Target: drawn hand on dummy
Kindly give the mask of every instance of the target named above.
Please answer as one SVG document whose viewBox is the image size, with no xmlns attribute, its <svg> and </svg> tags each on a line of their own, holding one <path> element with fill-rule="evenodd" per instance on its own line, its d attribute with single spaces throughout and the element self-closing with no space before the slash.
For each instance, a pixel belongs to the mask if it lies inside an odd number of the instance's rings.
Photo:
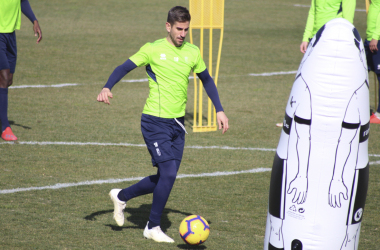
<svg viewBox="0 0 380 250">
<path fill-rule="evenodd" d="M 330 183 L 329 193 L 328 202 L 331 207 L 341 207 L 341 200 L 340 195 L 342 195 L 344 200 L 347 200 L 348 198 L 348 190 L 344 183 L 342 179 L 336 179 L 338 180 L 332 179 Z"/>
<path fill-rule="evenodd" d="M 307 195 L 308 184 L 308 180 L 307 177 L 303 177 L 299 175 L 297 175 L 291 182 L 288 189 L 287 193 L 290 194 L 294 191 L 295 192 L 294 196 L 292 200 L 293 203 L 301 204 L 305 203 Z"/>
</svg>

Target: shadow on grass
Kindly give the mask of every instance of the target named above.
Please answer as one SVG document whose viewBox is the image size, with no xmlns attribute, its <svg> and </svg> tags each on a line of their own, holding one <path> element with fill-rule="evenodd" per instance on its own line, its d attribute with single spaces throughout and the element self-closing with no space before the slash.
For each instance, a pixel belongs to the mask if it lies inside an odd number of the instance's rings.
<svg viewBox="0 0 380 250">
<path fill-rule="evenodd" d="M 185 126 L 186 124 L 187 122 L 191 128 L 194 124 L 194 113 L 192 112 L 186 112 L 185 115 L 184 120 L 185 118 Z M 203 115 L 202 116 L 202 121 L 203 123 L 207 123 L 207 116 Z M 197 118 L 198 120 L 198 117 Z"/>
<path fill-rule="evenodd" d="M 137 208 L 129 208 L 127 207 L 124 211 L 130 215 L 126 217 L 126 220 L 134 224 L 134 226 L 126 226 L 120 227 L 116 225 L 107 224 L 104 226 L 110 227 L 114 231 L 121 231 L 124 229 L 128 229 L 132 228 L 137 229 L 144 229 L 148 220 L 151 208 L 151 204 L 143 204 Z M 164 231 L 172 225 L 172 224 L 168 218 L 168 213 L 178 213 L 188 217 L 192 213 L 188 213 L 176 210 L 170 209 L 164 209 L 161 219 L 161 229 Z M 101 216 L 107 214 L 112 214 L 114 210 L 105 210 L 101 211 L 95 212 L 83 218 L 86 220 L 95 221 L 97 216 Z"/>
<path fill-rule="evenodd" d="M 9 120 L 9 124 L 12 126 L 16 126 L 21 127 L 25 129 L 33 129 L 30 127 L 26 126 L 19 124 L 18 124 L 13 121 Z M 1 120 L 0 122 L 0 127 L 1 125 Z"/>
<path fill-rule="evenodd" d="M 180 249 L 206 249 L 208 248 L 204 245 L 191 245 L 183 244 L 179 244 L 177 247 Z"/>
<path fill-rule="evenodd" d="M 184 120 L 185 118 L 185 123 L 186 125 L 186 121 L 192 128 L 193 124 L 193 113 L 186 112 L 185 115 Z"/>
</svg>

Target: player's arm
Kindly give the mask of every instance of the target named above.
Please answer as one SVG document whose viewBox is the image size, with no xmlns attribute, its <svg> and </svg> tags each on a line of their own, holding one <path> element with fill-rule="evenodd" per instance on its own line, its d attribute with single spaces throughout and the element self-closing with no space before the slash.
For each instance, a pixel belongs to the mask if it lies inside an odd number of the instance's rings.
<svg viewBox="0 0 380 250">
<path fill-rule="evenodd" d="M 378 41 L 380 38 L 380 9 L 376 8 L 372 8 L 369 10 L 373 11 L 375 10 L 378 12 L 376 16 L 376 22 L 375 27 L 372 34 L 372 39 L 369 44 L 370 51 L 373 53 L 374 53 L 379 50 L 378 49 L 377 47 Z"/>
<path fill-rule="evenodd" d="M 121 65 L 115 68 L 113 72 L 110 76 L 107 82 L 98 96 L 97 99 L 98 102 L 103 102 L 107 104 L 110 104 L 109 99 L 113 97 L 111 91 L 112 87 L 124 77 L 129 72 L 137 67 L 137 65 L 129 59 Z"/>
<path fill-rule="evenodd" d="M 214 81 L 210 75 L 207 69 L 206 69 L 202 72 L 197 74 L 199 78 L 202 82 L 207 94 L 211 100 L 216 110 L 217 114 L 217 119 L 219 127 L 219 129 L 223 129 L 223 134 L 227 131 L 229 127 L 228 123 L 228 119 L 224 112 L 223 108 L 220 101 L 218 92 Z"/>
<path fill-rule="evenodd" d="M 33 28 L 35 36 L 38 36 L 37 41 L 38 44 L 42 39 L 42 32 L 39 25 L 38 21 L 35 16 L 28 0 L 21 0 L 21 10 L 24 15 L 33 23 Z"/>
<path fill-rule="evenodd" d="M 343 18 L 344 18 L 350 22 L 353 23 L 355 11 L 356 5 L 356 0 L 343 0 L 342 3 L 342 14 Z"/>
<path fill-rule="evenodd" d="M 312 36 L 315 20 L 315 0 L 312 0 L 311 2 L 311 6 L 309 11 L 305 29 L 302 41 L 300 47 L 300 51 L 303 53 L 305 53 L 309 42 L 309 40 Z"/>
</svg>

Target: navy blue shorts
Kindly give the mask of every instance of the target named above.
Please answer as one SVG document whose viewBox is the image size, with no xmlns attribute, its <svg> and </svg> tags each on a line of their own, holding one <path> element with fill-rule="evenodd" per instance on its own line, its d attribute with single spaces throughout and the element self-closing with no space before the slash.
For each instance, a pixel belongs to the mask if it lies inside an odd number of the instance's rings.
<svg viewBox="0 0 380 250">
<path fill-rule="evenodd" d="M 141 130 L 146 144 L 149 152 L 152 158 L 152 163 L 154 167 L 159 163 L 171 160 L 176 160 L 181 161 L 183 153 L 185 141 L 185 130 L 177 122 L 177 121 L 184 125 L 184 117 L 173 119 L 162 118 L 149 115 L 145 114 L 142 114 L 141 121 Z"/>
<path fill-rule="evenodd" d="M 17 56 L 16 33 L 14 32 L 10 33 L 0 33 L 0 70 L 9 69 L 12 74 L 15 72 Z"/>
<path fill-rule="evenodd" d="M 369 41 L 365 40 L 364 46 L 365 48 L 366 56 L 367 60 L 368 70 L 371 71 L 375 72 L 376 74 L 380 74 L 380 50 L 379 45 L 380 47 L 380 42 L 378 42 L 377 46 L 379 50 L 377 52 L 373 53 L 370 51 L 369 46 Z"/>
</svg>

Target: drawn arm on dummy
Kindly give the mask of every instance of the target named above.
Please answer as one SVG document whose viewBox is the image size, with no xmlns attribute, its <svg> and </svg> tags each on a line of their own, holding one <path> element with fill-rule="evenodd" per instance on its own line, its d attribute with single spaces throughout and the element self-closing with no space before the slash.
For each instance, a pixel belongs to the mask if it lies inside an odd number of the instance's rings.
<svg viewBox="0 0 380 250">
<path fill-rule="evenodd" d="M 331 207 L 341 207 L 341 195 L 345 201 L 348 199 L 348 190 L 344 182 L 343 177 L 344 169 L 346 165 L 351 152 L 352 143 L 356 135 L 360 128 L 360 116 L 358 106 L 357 94 L 355 92 L 350 101 L 347 108 L 342 124 L 341 134 L 339 138 L 336 153 L 333 175 L 331 180 L 329 189 L 328 202 Z"/>
<path fill-rule="evenodd" d="M 294 196 L 291 202 L 301 204 L 305 202 L 307 197 L 308 183 L 308 171 L 310 151 L 310 142 L 311 108 L 311 98 L 309 89 L 305 83 L 305 88 L 302 94 L 302 103 L 299 103 L 294 113 L 295 129 L 297 136 L 297 142 L 296 147 L 298 162 L 298 171 L 296 176 L 290 183 L 287 193 L 290 194 L 294 191 Z"/>
</svg>

